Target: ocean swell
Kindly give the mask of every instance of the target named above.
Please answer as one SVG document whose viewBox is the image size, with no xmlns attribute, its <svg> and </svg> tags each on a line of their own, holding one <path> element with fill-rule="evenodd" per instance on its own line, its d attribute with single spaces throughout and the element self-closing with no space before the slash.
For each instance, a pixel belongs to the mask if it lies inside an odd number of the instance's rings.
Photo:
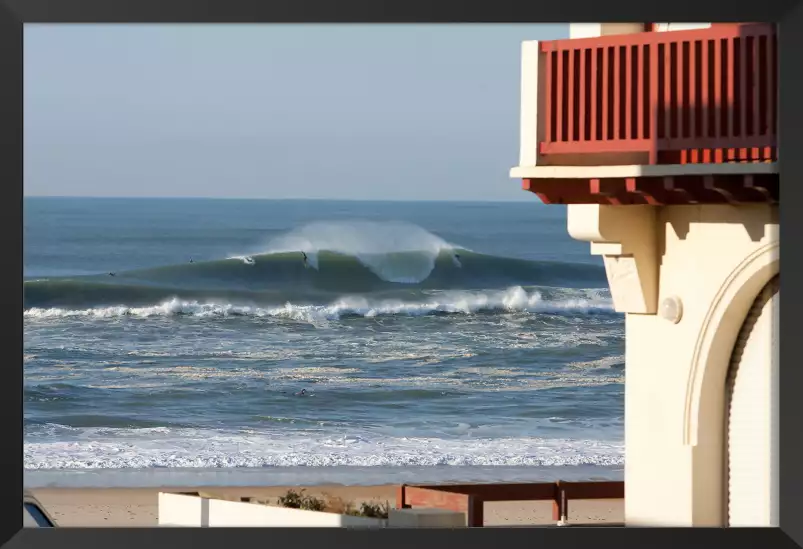
<svg viewBox="0 0 803 549">
<path fill-rule="evenodd" d="M 457 247 L 420 227 L 408 223 L 359 221 L 342 222 L 332 221 L 311 223 L 271 240 L 265 255 L 304 252 L 311 267 L 319 270 L 319 253 L 330 252 L 355 259 L 382 280 L 395 283 L 415 284 L 424 281 L 433 271 L 437 259 L 443 254 L 454 258 Z"/>
<path fill-rule="evenodd" d="M 230 257 L 225 259 L 184 263 L 109 273 L 31 279 L 24 282 L 24 308 L 91 308 L 117 306 L 144 307 L 176 298 L 184 302 L 221 302 L 275 306 L 289 302 L 306 304 L 330 302 L 344 295 L 398 292 L 409 290 L 503 290 L 512 286 L 546 286 L 566 288 L 605 287 L 605 273 L 600 265 L 525 260 L 478 253 L 452 244 L 420 227 L 404 223 L 351 222 L 314 222 L 274 238 L 258 253 Z"/>
<path fill-rule="evenodd" d="M 114 277 L 107 275 L 31 280 L 24 282 L 24 304 L 26 308 L 83 308 L 120 305 L 145 306 L 175 298 L 185 301 L 209 301 L 264 305 L 280 305 L 287 302 L 308 303 L 330 302 L 344 295 L 404 294 L 423 290 L 502 290 L 514 286 L 545 286 L 565 288 L 605 287 L 604 271 L 595 265 L 541 262 L 497 257 L 460 251 L 460 267 L 455 265 L 453 256 L 444 252 L 439 256 L 431 273 L 421 282 L 392 282 L 378 276 L 353 257 L 323 251 L 317 257 L 317 268 L 306 267 L 297 253 L 279 253 L 252 257 L 254 263 L 249 265 L 238 259 L 203 262 L 116 273 Z M 381 265 L 410 265 L 414 270 L 419 252 L 399 252 L 393 256 L 385 256 Z M 396 281 L 404 273 L 408 280 L 412 280 L 412 270 L 403 271 L 400 266 L 396 271 Z"/>
</svg>

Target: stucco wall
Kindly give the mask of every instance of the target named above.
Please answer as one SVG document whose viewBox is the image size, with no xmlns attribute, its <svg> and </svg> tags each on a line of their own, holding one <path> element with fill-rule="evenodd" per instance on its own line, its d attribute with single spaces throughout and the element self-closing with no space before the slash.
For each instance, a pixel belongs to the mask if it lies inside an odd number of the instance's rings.
<svg viewBox="0 0 803 549">
<path fill-rule="evenodd" d="M 682 319 L 676 324 L 657 315 L 628 314 L 626 320 L 626 488 L 625 511 L 627 525 L 696 526 L 724 525 L 724 383 L 733 343 L 754 298 L 777 271 L 778 207 L 759 205 L 755 206 L 679 206 L 662 208 L 657 212 L 656 223 L 659 268 L 658 302 L 675 295 L 682 301 Z"/>
</svg>

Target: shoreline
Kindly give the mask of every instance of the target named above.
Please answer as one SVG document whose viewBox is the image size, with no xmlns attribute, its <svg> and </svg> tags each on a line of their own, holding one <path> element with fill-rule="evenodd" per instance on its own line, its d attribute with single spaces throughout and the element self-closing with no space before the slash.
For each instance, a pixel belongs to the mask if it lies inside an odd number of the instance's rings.
<svg viewBox="0 0 803 549">
<path fill-rule="evenodd" d="M 576 466 L 530 467 L 490 466 L 486 467 L 466 466 L 408 467 L 301 466 L 293 467 L 237 468 L 85 469 L 29 469 L 23 471 L 23 484 L 30 489 L 55 488 L 86 489 L 157 488 L 167 486 L 184 489 L 202 487 L 280 487 L 301 485 L 310 487 L 319 486 L 380 486 L 422 483 L 479 483 L 572 481 L 591 480 L 624 480 L 623 466 Z"/>
<path fill-rule="evenodd" d="M 303 490 L 311 496 L 340 498 L 358 505 L 362 502 L 389 502 L 392 507 L 395 503 L 397 484 L 358 486 L 330 484 L 311 486 L 196 486 L 132 488 L 29 488 L 30 492 L 42 503 L 60 527 L 154 527 L 158 525 L 158 491 L 202 491 L 239 496 L 252 496 L 273 500 L 290 490 Z M 552 501 L 522 502 L 489 502 L 485 504 L 485 526 L 518 526 L 554 524 L 551 518 Z M 618 523 L 624 522 L 624 500 L 606 500 L 584 501 L 571 501 L 569 522 L 587 524 Z"/>
</svg>

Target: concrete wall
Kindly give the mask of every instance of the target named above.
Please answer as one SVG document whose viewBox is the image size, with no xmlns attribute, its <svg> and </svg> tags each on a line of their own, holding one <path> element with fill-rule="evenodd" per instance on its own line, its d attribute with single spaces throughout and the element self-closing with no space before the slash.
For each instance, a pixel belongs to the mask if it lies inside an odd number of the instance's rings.
<svg viewBox="0 0 803 549">
<path fill-rule="evenodd" d="M 164 493 L 160 492 L 158 498 L 158 526 L 209 527 L 370 527 L 377 528 L 386 526 L 385 520 L 278 507 L 243 502 L 229 501 L 177 494 Z"/>
<path fill-rule="evenodd" d="M 726 524 L 724 431 L 725 381 L 733 345 L 749 309 L 761 289 L 778 271 L 778 207 L 769 206 L 676 206 L 672 207 L 569 205 L 569 230 L 573 237 L 592 242 L 592 251 L 603 256 L 617 309 L 626 313 L 625 456 L 626 501 L 625 508 L 626 524 L 634 526 L 721 526 Z M 666 318 L 672 298 L 681 315 L 678 321 Z"/>
<path fill-rule="evenodd" d="M 158 496 L 158 526 L 175 527 L 352 527 L 375 528 L 391 527 L 408 528 L 445 528 L 466 527 L 466 514 L 447 510 L 420 508 L 391 509 L 387 520 L 285 508 L 237 501 L 232 501 L 188 495 L 160 492 Z"/>
</svg>

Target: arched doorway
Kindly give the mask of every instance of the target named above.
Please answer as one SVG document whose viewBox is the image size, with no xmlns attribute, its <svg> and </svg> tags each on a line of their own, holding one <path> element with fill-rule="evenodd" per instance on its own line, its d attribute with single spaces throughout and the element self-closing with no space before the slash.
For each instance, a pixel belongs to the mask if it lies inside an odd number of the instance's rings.
<svg viewBox="0 0 803 549">
<path fill-rule="evenodd" d="M 755 299 L 741 328 L 732 353 L 726 384 L 726 479 L 727 525 L 732 526 L 778 526 L 779 456 L 778 452 L 779 434 L 778 400 L 779 396 L 779 329 L 779 275 L 775 275 Z"/>
</svg>

